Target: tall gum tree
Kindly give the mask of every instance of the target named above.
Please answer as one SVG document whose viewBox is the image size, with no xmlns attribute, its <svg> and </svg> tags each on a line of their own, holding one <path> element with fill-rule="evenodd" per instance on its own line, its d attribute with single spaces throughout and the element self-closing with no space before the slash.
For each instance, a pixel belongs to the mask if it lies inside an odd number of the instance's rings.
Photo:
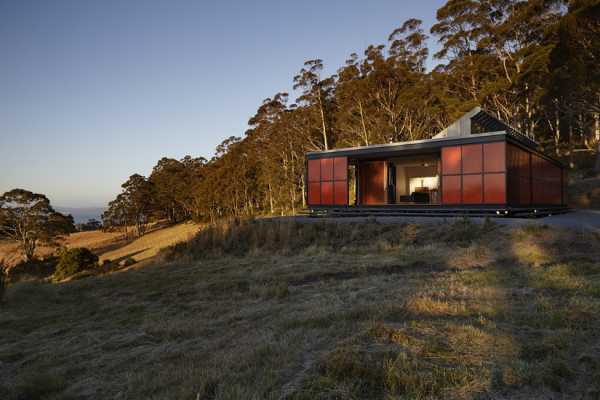
<svg viewBox="0 0 600 400">
<path fill-rule="evenodd" d="M 66 216 L 55 211 L 51 205 L 49 200 L 45 195 L 31 192 L 23 189 L 14 189 L 3 194 L 0 198 L 0 236 L 12 241 L 17 242 L 26 260 L 30 261 L 34 259 L 36 248 L 40 242 L 51 243 L 62 235 L 76 231 L 75 229 L 72 216 Z"/>
</svg>

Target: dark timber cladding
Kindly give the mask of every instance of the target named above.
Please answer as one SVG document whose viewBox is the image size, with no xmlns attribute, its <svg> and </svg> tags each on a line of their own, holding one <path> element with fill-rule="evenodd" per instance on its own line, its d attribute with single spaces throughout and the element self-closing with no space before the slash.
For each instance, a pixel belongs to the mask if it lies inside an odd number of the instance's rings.
<svg viewBox="0 0 600 400">
<path fill-rule="evenodd" d="M 307 153 L 307 196 L 310 209 L 344 207 L 348 210 L 371 206 L 435 208 L 439 209 L 460 207 L 464 210 L 475 207 L 495 207 L 498 211 L 515 207 L 553 207 L 564 206 L 566 202 L 565 190 L 566 174 L 562 164 L 537 150 L 537 143 L 479 108 L 475 108 L 431 139 L 408 142 L 368 146 Z M 351 184 L 355 198 L 353 205 L 349 203 L 349 191 Z"/>
</svg>

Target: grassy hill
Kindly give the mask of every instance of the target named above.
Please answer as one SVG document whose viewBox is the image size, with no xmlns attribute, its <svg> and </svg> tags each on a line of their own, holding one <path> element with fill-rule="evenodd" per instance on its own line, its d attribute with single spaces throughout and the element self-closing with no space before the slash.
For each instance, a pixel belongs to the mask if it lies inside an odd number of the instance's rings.
<svg viewBox="0 0 600 400">
<path fill-rule="evenodd" d="M 253 399 L 354 399 L 597 398 L 600 392 L 599 314 L 600 310 L 600 236 L 593 232 L 561 230 L 542 226 L 502 227 L 492 223 L 476 224 L 466 221 L 433 225 L 408 225 L 297 223 L 278 220 L 221 225 L 203 230 L 196 238 L 163 251 L 142 268 L 61 284 L 20 283 L 9 287 L 5 303 L 0 308 L 0 398 Z"/>
<path fill-rule="evenodd" d="M 171 226 L 165 226 L 158 224 L 150 228 L 149 232 L 142 237 L 128 240 L 122 232 L 113 232 L 93 231 L 79 232 L 68 235 L 60 244 L 68 248 L 81 247 L 88 248 L 100 256 L 100 260 L 110 260 L 117 261 L 129 256 L 139 262 L 155 256 L 161 249 L 182 241 L 190 239 L 198 230 L 200 225 L 192 223 L 184 223 Z M 23 258 L 14 242 L 0 241 L 0 260 L 4 260 L 10 266 L 14 265 L 23 260 Z M 40 246 L 36 251 L 37 257 L 45 257 L 55 252 L 56 247 Z"/>
</svg>

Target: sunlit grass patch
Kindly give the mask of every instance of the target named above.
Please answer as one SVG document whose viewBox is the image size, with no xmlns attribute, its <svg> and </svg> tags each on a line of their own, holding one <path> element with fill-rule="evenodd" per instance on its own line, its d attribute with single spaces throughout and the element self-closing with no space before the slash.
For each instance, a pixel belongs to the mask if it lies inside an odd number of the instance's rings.
<svg viewBox="0 0 600 400">
<path fill-rule="evenodd" d="M 532 286 L 538 288 L 566 289 L 575 290 L 579 290 L 587 288 L 588 282 L 586 279 L 573 273 L 573 269 L 571 266 L 564 264 L 555 264 L 541 270 L 532 271 Z"/>
<path fill-rule="evenodd" d="M 470 316 L 471 313 L 465 301 L 450 301 L 443 299 L 438 299 L 428 296 L 422 296 L 408 300 L 406 307 L 407 311 L 411 313 L 415 317 L 420 317 L 424 318 L 432 316 Z"/>
<path fill-rule="evenodd" d="M 400 353 L 395 358 L 386 360 L 384 367 L 385 375 L 385 387 L 390 396 L 400 395 L 406 398 L 447 398 L 456 397 L 457 391 L 468 391 L 475 386 L 485 386 L 486 377 L 482 374 L 486 371 L 459 364 L 449 365 L 442 365 L 425 361 L 423 359 Z"/>
</svg>

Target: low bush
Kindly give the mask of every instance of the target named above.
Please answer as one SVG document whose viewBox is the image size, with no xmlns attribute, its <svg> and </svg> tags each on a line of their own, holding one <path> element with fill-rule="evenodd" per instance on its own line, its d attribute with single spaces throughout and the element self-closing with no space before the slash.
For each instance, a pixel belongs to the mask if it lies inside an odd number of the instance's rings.
<svg viewBox="0 0 600 400">
<path fill-rule="evenodd" d="M 43 259 L 36 259 L 28 261 L 24 261 L 10 268 L 6 273 L 7 274 L 6 278 L 10 283 L 14 283 L 22 281 L 37 280 L 44 279 L 53 275 L 59 258 L 55 256 L 50 256 Z"/>
<path fill-rule="evenodd" d="M 74 248 L 70 249 L 62 249 L 59 253 L 59 259 L 54 276 L 57 279 L 62 279 L 83 271 L 94 269 L 98 266 L 98 257 L 87 248 Z"/>
</svg>

